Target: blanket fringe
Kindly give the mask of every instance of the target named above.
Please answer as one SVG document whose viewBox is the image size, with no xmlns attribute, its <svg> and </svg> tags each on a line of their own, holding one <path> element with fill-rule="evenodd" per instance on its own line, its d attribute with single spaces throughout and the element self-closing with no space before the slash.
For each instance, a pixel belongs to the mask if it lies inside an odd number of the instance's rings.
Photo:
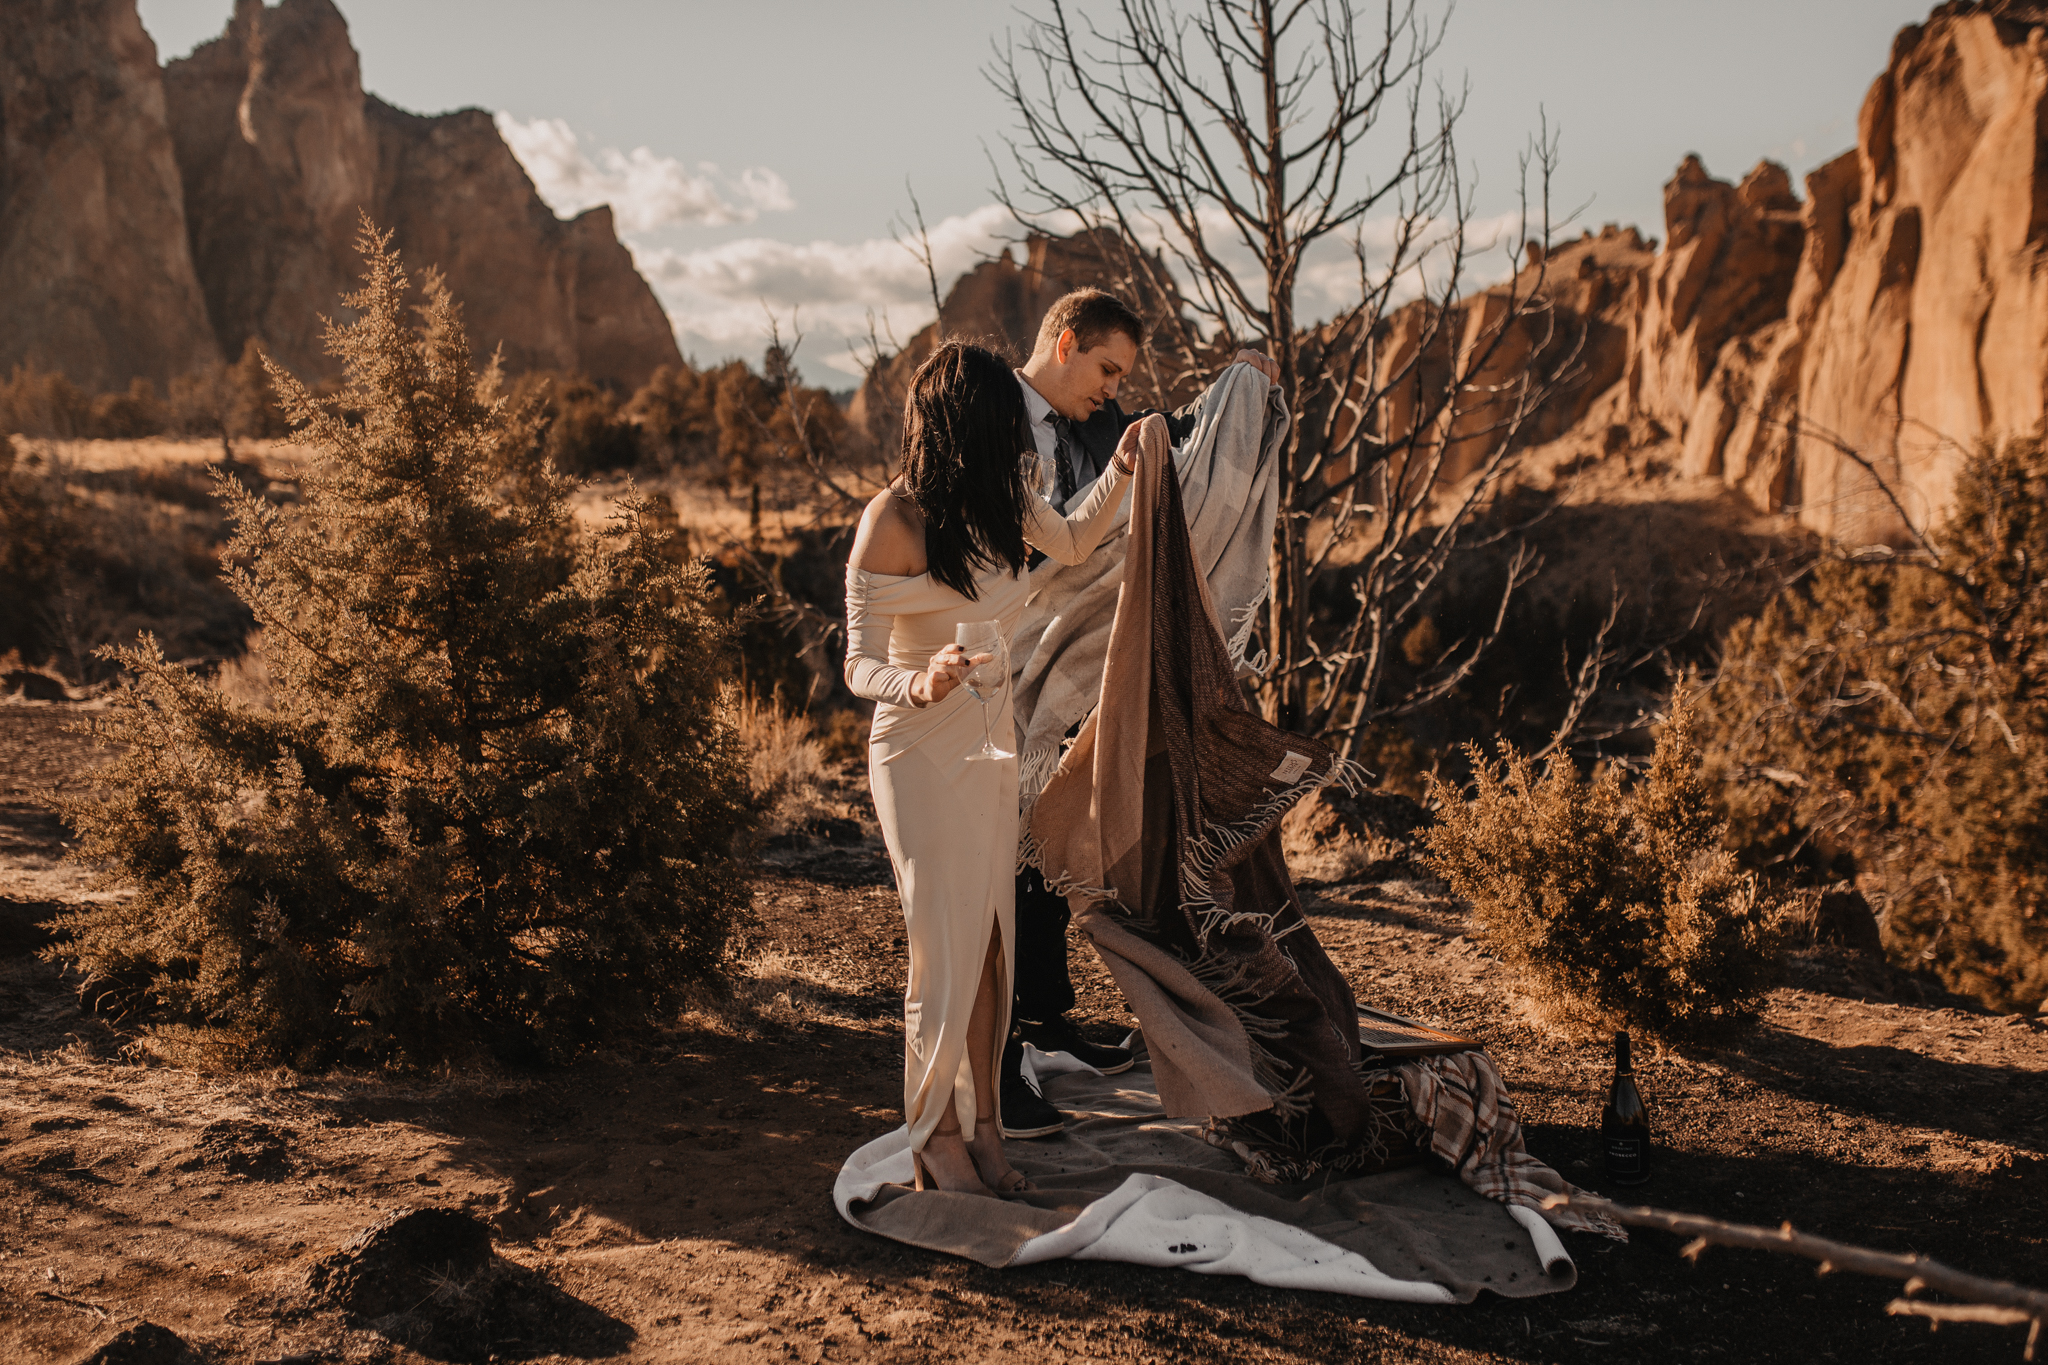
<svg viewBox="0 0 2048 1365">
<path fill-rule="evenodd" d="M 1024 749 L 1019 756 L 1019 777 L 1018 781 L 1019 821 L 1018 847 L 1015 871 L 1020 874 L 1029 869 L 1044 871 L 1041 852 L 1031 827 L 1031 819 L 1036 801 L 1059 769 L 1068 747 L 1065 742 Z"/>
<path fill-rule="evenodd" d="M 1243 964 L 1230 964 L 1214 960 L 1190 960 L 1169 948 L 1168 955 L 1235 1015 L 1251 1046 L 1251 1067 L 1254 1080 L 1274 1099 L 1274 1111 L 1284 1117 L 1299 1117 L 1313 1102 L 1306 1073 L 1288 1074 L 1296 1069 L 1271 1053 L 1266 1043 L 1287 1037 L 1287 1024 L 1256 1012 L 1272 996 L 1249 987 Z M 1128 909 L 1113 897 L 1104 897 L 1102 906 L 1114 917 L 1128 921 L 1132 918 Z"/>
<path fill-rule="evenodd" d="M 1248 602 L 1230 613 L 1233 629 L 1227 643 L 1229 658 L 1234 667 L 1243 669 L 1262 679 L 1270 668 L 1270 652 L 1262 649 L 1255 658 L 1247 659 L 1246 652 L 1257 623 L 1257 611 L 1269 598 L 1272 580 L 1268 574 Z"/>
<path fill-rule="evenodd" d="M 1183 905 L 1197 916 L 1197 935 L 1205 943 L 1210 934 L 1243 923 L 1253 924 L 1269 934 L 1274 931 L 1274 914 L 1227 909 L 1215 898 L 1214 883 L 1218 868 L 1305 796 L 1326 786 L 1337 785 L 1355 797 L 1371 778 L 1369 770 L 1351 760 L 1336 757 L 1324 774 L 1312 774 L 1276 794 L 1239 821 L 1227 823 L 1212 822 L 1202 836 L 1187 840 L 1180 870 Z"/>
</svg>

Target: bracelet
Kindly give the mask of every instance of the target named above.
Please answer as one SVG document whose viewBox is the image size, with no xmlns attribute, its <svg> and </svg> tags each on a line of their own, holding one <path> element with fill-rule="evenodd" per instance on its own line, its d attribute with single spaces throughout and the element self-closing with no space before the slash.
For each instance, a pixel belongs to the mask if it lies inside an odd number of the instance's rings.
<svg viewBox="0 0 2048 1365">
<path fill-rule="evenodd" d="M 1134 467 L 1126 465 L 1119 456 L 1112 456 L 1112 462 L 1120 473 L 1126 477 L 1132 476 L 1135 472 Z"/>
</svg>

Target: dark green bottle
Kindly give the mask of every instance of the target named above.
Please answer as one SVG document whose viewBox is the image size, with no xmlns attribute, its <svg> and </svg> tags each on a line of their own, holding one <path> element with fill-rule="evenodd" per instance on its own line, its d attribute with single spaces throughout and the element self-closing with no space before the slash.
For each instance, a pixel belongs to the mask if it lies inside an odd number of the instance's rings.
<svg viewBox="0 0 2048 1365">
<path fill-rule="evenodd" d="M 1651 1145 L 1651 1134 L 1648 1110 L 1634 1080 L 1628 1032 L 1622 1031 L 1615 1035 L 1615 1073 L 1602 1115 L 1601 1128 L 1605 1175 L 1610 1184 L 1637 1185 L 1648 1179 Z"/>
</svg>

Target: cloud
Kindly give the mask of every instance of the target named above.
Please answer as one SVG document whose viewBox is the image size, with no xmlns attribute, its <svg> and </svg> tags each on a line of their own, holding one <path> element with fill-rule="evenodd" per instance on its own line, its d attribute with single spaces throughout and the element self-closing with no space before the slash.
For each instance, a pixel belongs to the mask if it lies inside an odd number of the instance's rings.
<svg viewBox="0 0 2048 1365">
<path fill-rule="evenodd" d="M 494 118 L 502 137 L 529 174 L 543 200 L 560 215 L 570 216 L 597 205 L 610 204 L 620 233 L 631 235 L 679 225 L 724 225 L 753 222 L 760 214 L 794 208 L 788 184 L 774 171 L 754 166 L 730 177 L 712 163 L 699 163 L 694 170 L 675 158 L 658 156 L 644 145 L 627 152 L 605 147 L 590 157 L 573 129 L 561 119 L 521 120 L 502 110 Z"/>
<path fill-rule="evenodd" d="M 794 243 L 755 236 L 697 250 L 635 248 L 636 263 L 674 320 L 682 344 L 705 359 L 732 354 L 753 355 L 765 347 L 771 310 L 788 326 L 791 313 L 808 338 L 798 358 L 850 374 L 860 371 L 848 348 L 866 337 L 872 312 L 885 347 L 905 341 L 934 317 L 923 264 L 900 241 L 886 236 L 848 243 L 825 241 Z M 1007 210 L 992 204 L 933 223 L 928 233 L 941 294 L 977 263 L 1000 252 L 1017 229 Z"/>
</svg>

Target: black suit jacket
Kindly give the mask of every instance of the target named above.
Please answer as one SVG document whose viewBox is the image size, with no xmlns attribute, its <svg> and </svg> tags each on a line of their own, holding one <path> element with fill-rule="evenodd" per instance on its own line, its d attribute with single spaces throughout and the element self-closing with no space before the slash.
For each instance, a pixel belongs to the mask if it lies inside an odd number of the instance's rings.
<svg viewBox="0 0 2048 1365">
<path fill-rule="evenodd" d="M 1099 477 L 1107 467 L 1123 434 L 1128 427 L 1156 410 L 1145 410 L 1127 414 L 1114 398 L 1105 402 L 1076 432 L 1090 467 L 1089 479 L 1079 481 L 1084 489 L 1090 478 Z M 1200 414 L 1202 399 L 1198 398 L 1172 413 L 1165 413 L 1171 442 L 1177 446 L 1193 431 Z"/>
</svg>

